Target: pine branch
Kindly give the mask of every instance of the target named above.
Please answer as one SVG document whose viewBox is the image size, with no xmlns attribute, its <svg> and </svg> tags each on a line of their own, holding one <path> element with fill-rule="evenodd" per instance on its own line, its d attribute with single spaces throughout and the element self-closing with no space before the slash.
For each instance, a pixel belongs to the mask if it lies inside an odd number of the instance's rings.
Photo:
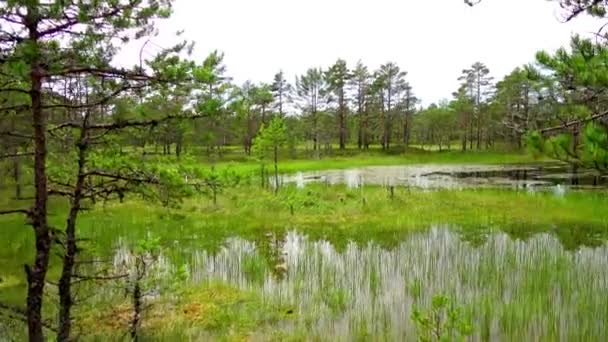
<svg viewBox="0 0 608 342">
<path fill-rule="evenodd" d="M 32 109 L 30 105 L 12 105 L 14 106 L 0 107 L 0 112 L 4 112 L 13 110 L 18 111 L 24 111 Z"/>
<path fill-rule="evenodd" d="M 567 10 L 571 13 L 566 16 L 565 20 L 567 23 L 579 15 L 600 4 L 604 2 L 604 0 L 594 0 L 589 3 L 584 5 L 579 2 L 581 1 L 576 1 L 574 4 L 570 1 L 563 1 L 559 4 L 562 8 Z"/>
<path fill-rule="evenodd" d="M 124 278 L 128 277 L 128 274 L 123 274 L 108 276 L 88 276 L 75 274 L 71 277 L 79 280 L 79 282 L 83 281 L 98 280 L 115 280 Z"/>
<path fill-rule="evenodd" d="M 109 131 L 127 128 L 132 127 L 153 127 L 158 125 L 163 122 L 178 119 L 196 119 L 206 117 L 203 115 L 196 115 L 192 116 L 186 115 L 168 115 L 159 119 L 141 120 L 130 120 L 118 121 L 113 123 L 97 124 L 90 125 L 86 126 L 86 129 L 96 130 L 100 129 Z M 53 127 L 50 131 L 66 128 L 82 128 L 82 124 L 78 122 L 66 122 Z"/>
<path fill-rule="evenodd" d="M 47 192 L 49 196 L 69 197 L 73 197 L 73 193 L 72 192 L 56 189 L 51 189 L 47 191 Z"/>
<path fill-rule="evenodd" d="M 9 318 L 17 320 L 24 322 L 27 322 L 27 313 L 25 309 L 18 307 L 6 304 L 0 302 L 0 309 L 6 311 L 5 315 Z M 41 319 L 42 326 L 53 332 L 57 332 L 57 330 L 52 324 L 45 321 Z"/>
<path fill-rule="evenodd" d="M 115 90 L 115 91 L 99 100 L 93 103 L 88 103 L 75 105 L 67 104 L 61 104 L 47 105 L 42 107 L 45 109 L 53 109 L 60 108 L 75 109 L 79 109 L 95 107 L 105 104 L 109 101 L 115 98 L 123 92 L 129 90 L 142 88 L 146 85 L 131 86 L 133 85 L 125 85 Z M 82 124 L 79 124 L 79 127 L 82 127 Z"/>
<path fill-rule="evenodd" d="M 66 76 L 84 74 L 97 76 L 101 77 L 112 78 L 120 78 L 127 79 L 133 81 L 150 81 L 155 80 L 155 78 L 146 74 L 129 71 L 125 69 L 109 68 L 80 67 L 73 67 L 56 72 L 48 73 L 44 76 L 50 77 L 57 76 Z"/>
<path fill-rule="evenodd" d="M 6 136 L 15 137 L 32 140 L 35 138 L 33 136 L 9 131 L 0 131 L 0 136 Z"/>
<path fill-rule="evenodd" d="M 25 209 L 12 209 L 10 210 L 4 210 L 0 211 L 0 215 L 21 214 L 24 214 L 29 216 L 31 214 L 31 210 Z"/>
<path fill-rule="evenodd" d="M 608 116 L 608 111 L 604 111 L 606 112 L 596 114 L 584 119 L 576 120 L 568 122 L 563 123 L 562 125 L 541 129 L 540 132 L 544 134 L 548 133 L 552 133 L 552 132 L 565 129 L 570 127 L 579 125 L 587 122 L 594 121 L 603 117 Z"/>
<path fill-rule="evenodd" d="M 18 88 L 0 88 L 0 93 L 5 92 L 16 92 L 25 94 L 29 95 L 30 93 L 29 91 L 24 89 Z"/>
<path fill-rule="evenodd" d="M 130 182 L 156 184 L 160 181 L 157 178 L 152 176 L 148 177 L 141 177 L 126 175 L 119 173 L 112 173 L 100 170 L 96 170 L 85 173 L 85 176 L 89 177 L 90 176 L 96 176 L 106 178 L 108 178 Z"/>
<path fill-rule="evenodd" d="M 68 17 L 64 14 L 66 22 L 52 27 L 40 32 L 38 36 L 42 37 L 50 35 L 67 30 L 67 29 L 82 23 L 82 21 L 76 15 L 72 17 Z M 115 16 L 121 12 L 130 9 L 134 8 L 138 1 L 131 0 L 129 3 L 122 6 L 118 6 L 114 7 L 110 10 L 91 17 L 86 19 L 88 22 L 92 21 L 109 18 Z"/>
<path fill-rule="evenodd" d="M 31 152 L 22 152 L 20 153 L 15 153 L 0 155 L 0 160 L 9 158 L 13 158 L 29 156 L 33 156 L 35 154 Z"/>
</svg>

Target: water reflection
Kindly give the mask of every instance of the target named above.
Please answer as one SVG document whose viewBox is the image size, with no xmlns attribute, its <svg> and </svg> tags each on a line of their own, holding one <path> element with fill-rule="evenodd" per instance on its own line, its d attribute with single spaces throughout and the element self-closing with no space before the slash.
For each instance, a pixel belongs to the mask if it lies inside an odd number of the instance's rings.
<svg viewBox="0 0 608 342">
<path fill-rule="evenodd" d="M 254 242 L 237 238 L 228 239 L 219 251 L 212 253 L 202 250 L 195 251 L 189 259 L 191 281 L 200 283 L 220 280 L 261 294 L 267 301 L 278 304 L 294 312 L 293 318 L 278 323 L 274 328 L 288 333 L 303 334 L 310 339 L 349 341 L 362 338 L 369 340 L 412 341 L 416 339 L 415 327 L 410 319 L 413 306 L 428 307 L 434 294 L 444 293 L 461 305 L 472 321 L 475 332 L 471 340 L 607 340 L 608 298 L 608 247 L 605 242 L 605 233 L 576 228 L 570 229 L 555 229 L 549 233 L 527 232 L 521 229 L 497 233 L 486 230 L 457 229 L 445 227 L 436 227 L 428 231 L 412 234 L 390 250 L 372 242 L 364 244 L 348 243 L 344 249 L 337 250 L 332 243 L 324 240 L 314 241 L 296 232 L 279 235 L 269 234 Z"/>
<path fill-rule="evenodd" d="M 591 170 L 568 169 L 562 165 L 511 165 L 419 165 L 397 166 L 378 166 L 357 168 L 342 170 L 331 170 L 308 172 L 300 172 L 294 175 L 281 175 L 280 183 L 294 183 L 300 188 L 311 182 L 320 182 L 328 184 L 344 184 L 351 188 L 359 187 L 365 184 L 369 184 L 389 186 L 402 185 L 423 188 L 442 188 L 455 189 L 477 187 L 503 187 L 519 189 L 538 188 L 553 188 L 556 194 L 561 195 L 570 187 L 583 188 L 604 187 L 608 185 L 606 178 Z"/>
</svg>

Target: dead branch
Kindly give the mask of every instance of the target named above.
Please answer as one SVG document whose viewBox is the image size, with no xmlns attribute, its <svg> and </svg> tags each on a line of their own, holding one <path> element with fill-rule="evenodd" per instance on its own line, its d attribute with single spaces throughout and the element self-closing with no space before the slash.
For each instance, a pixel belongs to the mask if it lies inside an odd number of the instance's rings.
<svg viewBox="0 0 608 342">
<path fill-rule="evenodd" d="M 0 215 L 20 214 L 31 215 L 31 210 L 29 209 L 13 209 L 9 210 L 6 210 L 0 211 Z"/>
<path fill-rule="evenodd" d="M 119 121 L 112 123 L 98 124 L 90 125 L 86 127 L 87 129 L 98 130 L 100 129 L 109 131 L 127 128 L 132 127 L 151 127 L 156 126 L 163 122 L 178 119 L 196 119 L 206 117 L 203 115 L 168 115 L 158 119 L 142 120 L 131 120 Z M 50 130 L 52 131 L 65 128 L 80 128 L 82 127 L 81 123 L 75 122 L 65 122 L 54 127 Z M 108 132 L 103 133 L 107 134 Z"/>
<path fill-rule="evenodd" d="M 565 129 L 570 127 L 579 125 L 587 122 L 594 121 L 603 117 L 608 116 L 608 111 L 604 111 L 606 112 L 596 114 L 584 119 L 576 120 L 568 122 L 563 123 L 562 125 L 541 129 L 540 132 L 544 134 L 549 133 L 556 131 Z"/>
<path fill-rule="evenodd" d="M 89 177 L 90 176 L 95 176 L 114 179 L 119 180 L 130 182 L 146 183 L 155 184 L 159 182 L 159 181 L 156 177 L 152 176 L 144 178 L 135 176 L 127 175 L 119 173 L 113 173 L 107 172 L 100 170 L 94 170 L 86 173 L 85 176 Z"/>
<path fill-rule="evenodd" d="M 0 310 L 4 310 L 7 317 L 13 319 L 18 320 L 23 322 L 27 322 L 27 315 L 26 310 L 18 307 L 2 303 L 0 303 Z M 47 322 L 42 320 L 42 325 L 50 331 L 57 332 L 57 329 L 51 324 Z"/>
<path fill-rule="evenodd" d="M 0 159 L 15 158 L 19 157 L 32 156 L 35 154 L 31 152 L 19 152 L 21 153 L 16 153 L 0 155 Z"/>
<path fill-rule="evenodd" d="M 15 137 L 32 140 L 35 138 L 33 136 L 9 131 L 0 131 L 0 135 L 2 136 L 6 136 Z"/>
</svg>

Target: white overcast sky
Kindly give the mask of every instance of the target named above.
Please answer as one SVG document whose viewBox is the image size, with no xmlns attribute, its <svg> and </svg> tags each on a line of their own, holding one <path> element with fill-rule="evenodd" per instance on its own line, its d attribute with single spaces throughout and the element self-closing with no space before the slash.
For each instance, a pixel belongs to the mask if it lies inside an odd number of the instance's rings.
<svg viewBox="0 0 608 342">
<path fill-rule="evenodd" d="M 195 57 L 202 59 L 213 49 L 223 50 L 229 75 L 239 84 L 246 80 L 270 82 L 277 71 L 283 69 L 290 81 L 310 67 L 327 67 L 341 57 L 352 66 L 360 59 L 373 70 L 383 63 L 393 61 L 408 72 L 408 78 L 417 95 L 426 105 L 449 97 L 458 85 L 457 79 L 464 68 L 479 60 L 489 67 L 493 76 L 498 79 L 518 66 L 533 61 L 535 52 L 541 49 L 552 51 L 569 43 L 570 36 L 574 33 L 589 35 L 600 27 L 600 22 L 587 18 L 581 18 L 569 23 L 561 23 L 558 3 L 544 0 L 486 0 L 474 7 L 467 6 L 459 0 L 175 0 L 173 17 L 158 24 L 161 34 L 152 41 L 160 46 L 170 46 L 173 33 L 185 29 L 184 38 L 196 42 Z M 124 53 L 136 64 L 138 48 L 131 48 Z M 146 54 L 155 52 L 153 45 L 146 48 Z"/>
</svg>

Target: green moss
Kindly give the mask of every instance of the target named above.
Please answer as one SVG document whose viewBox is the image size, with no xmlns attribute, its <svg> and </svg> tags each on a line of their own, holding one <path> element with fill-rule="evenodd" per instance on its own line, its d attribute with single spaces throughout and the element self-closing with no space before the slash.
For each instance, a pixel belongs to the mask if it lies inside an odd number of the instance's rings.
<svg viewBox="0 0 608 342">
<path fill-rule="evenodd" d="M 209 339 L 227 341 L 243 341 L 252 333 L 270 335 L 274 333 L 270 326 L 284 320 L 290 320 L 292 315 L 287 313 L 287 309 L 264 302 L 257 294 L 219 283 L 212 283 L 183 289 L 149 303 L 142 319 L 141 335 L 154 340 L 192 340 Z M 85 340 L 91 340 L 120 338 L 127 332 L 132 313 L 131 304 L 126 301 L 100 307 L 96 307 L 83 314 L 77 323 L 91 333 L 81 336 Z"/>
</svg>

